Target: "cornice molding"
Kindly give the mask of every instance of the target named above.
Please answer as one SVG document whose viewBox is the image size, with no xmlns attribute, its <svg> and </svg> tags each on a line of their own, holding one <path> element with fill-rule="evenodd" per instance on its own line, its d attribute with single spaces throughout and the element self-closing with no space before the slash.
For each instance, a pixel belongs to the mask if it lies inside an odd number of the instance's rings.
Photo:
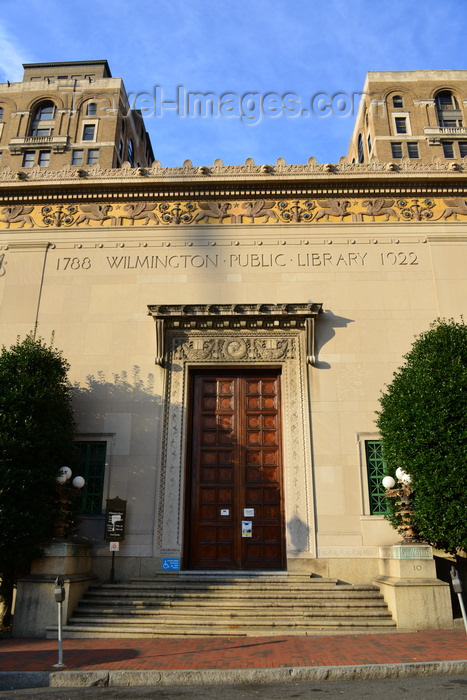
<svg viewBox="0 0 467 700">
<path fill-rule="evenodd" d="M 221 159 L 217 159 L 212 166 L 194 166 L 190 160 L 186 160 L 181 167 L 164 167 L 156 160 L 150 168 L 132 168 L 129 163 L 124 163 L 121 168 L 106 169 L 96 165 L 87 168 L 66 166 L 57 171 L 36 167 L 24 170 L 14 171 L 8 166 L 0 170 L 0 183 L 33 183 L 68 184 L 84 180 L 88 183 L 116 182 L 129 183 L 136 181 L 168 184 L 180 181 L 203 183 L 219 179 L 228 182 L 250 180 L 273 181 L 277 179 L 297 178 L 327 180 L 343 176 L 364 177 L 396 177 L 402 175 L 456 175 L 461 176 L 467 174 L 467 157 L 463 159 L 445 161 L 435 156 L 430 164 L 406 158 L 396 162 L 381 162 L 373 158 L 367 163 L 352 163 L 345 157 L 341 158 L 337 164 L 319 164 L 312 156 L 305 164 L 287 164 L 283 158 L 279 158 L 274 165 L 270 164 L 256 165 L 253 159 L 248 158 L 243 165 L 224 165 Z"/>
<path fill-rule="evenodd" d="M 322 311 L 322 303 L 302 303 L 276 304 L 270 303 L 256 304 L 248 303 L 246 304 L 197 304 L 175 305 L 148 305 L 148 312 L 155 320 L 155 363 L 160 366 L 164 366 L 165 350 L 165 336 L 168 331 L 183 334 L 198 331 L 206 332 L 215 331 L 229 332 L 256 331 L 262 332 L 266 331 L 269 335 L 286 330 L 300 330 L 305 332 L 307 364 L 314 364 L 315 360 L 314 321 Z M 231 350 L 232 358 L 235 359 L 235 351 Z"/>
</svg>

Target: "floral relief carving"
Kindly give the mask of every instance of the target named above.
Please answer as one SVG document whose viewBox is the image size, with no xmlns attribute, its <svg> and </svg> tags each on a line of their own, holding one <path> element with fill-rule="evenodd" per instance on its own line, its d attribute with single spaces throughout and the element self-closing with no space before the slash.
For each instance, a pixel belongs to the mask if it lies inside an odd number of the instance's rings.
<svg viewBox="0 0 467 700">
<path fill-rule="evenodd" d="M 403 199 L 397 201 L 397 205 L 401 210 L 401 217 L 405 220 L 410 220 L 419 221 L 428 220 L 433 218 L 433 212 L 432 210 L 435 205 L 434 201 L 430 199 L 425 199 L 420 202 L 418 199 L 410 201 Z"/>
<path fill-rule="evenodd" d="M 196 212 L 196 205 L 190 202 L 184 203 L 177 202 L 173 204 L 164 203 L 159 206 L 162 216 L 162 221 L 167 224 L 188 224 L 192 223 Z"/>
<path fill-rule="evenodd" d="M 284 201 L 280 201 L 278 206 L 281 220 L 285 222 L 295 222 L 295 223 L 311 221 L 313 217 L 312 211 L 316 205 L 310 199 L 301 204 L 299 200 L 293 200 L 292 202 Z"/>
<path fill-rule="evenodd" d="M 58 227 L 65 226 L 71 226 L 75 221 L 75 215 L 79 209 L 73 205 L 57 205 L 54 207 L 47 205 L 41 208 L 42 219 L 44 226 L 54 226 Z"/>
</svg>

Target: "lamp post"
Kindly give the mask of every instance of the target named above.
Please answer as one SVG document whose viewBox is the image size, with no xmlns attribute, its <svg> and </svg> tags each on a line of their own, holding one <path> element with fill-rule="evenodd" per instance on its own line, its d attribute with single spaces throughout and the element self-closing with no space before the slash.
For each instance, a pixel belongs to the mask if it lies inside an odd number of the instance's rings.
<svg viewBox="0 0 467 700">
<path fill-rule="evenodd" d="M 71 486 L 66 484 L 71 480 L 72 472 L 69 467 L 63 466 L 58 471 L 57 481 L 58 485 L 58 502 L 61 507 L 61 513 L 55 527 L 55 533 L 58 538 L 63 539 L 65 535 L 68 523 L 68 519 L 71 514 L 70 507 L 71 499 L 78 494 L 80 490 L 86 482 L 82 476 L 76 476 L 71 483 Z M 58 606 L 58 662 L 53 666 L 57 668 L 64 668 L 63 655 L 62 626 L 63 624 L 62 605 L 65 599 L 65 593 L 64 580 L 62 576 L 57 576 L 55 583 L 55 588 L 54 592 L 56 601 Z"/>
<path fill-rule="evenodd" d="M 399 484 L 396 487 L 396 480 L 391 476 L 384 476 L 382 483 L 386 490 L 385 495 L 391 498 L 397 498 L 396 504 L 398 505 L 398 509 L 397 514 L 401 516 L 401 522 L 398 528 L 402 535 L 404 543 L 410 544 L 421 540 L 413 524 L 413 515 L 412 498 L 413 490 L 411 486 L 411 476 L 402 470 L 399 466 L 396 471 L 396 476 Z"/>
<path fill-rule="evenodd" d="M 57 483 L 59 484 L 58 493 L 58 502 L 61 507 L 61 513 L 55 528 L 55 534 L 60 539 L 64 538 L 67 526 L 67 521 L 71 513 L 70 506 L 72 498 L 77 496 L 81 488 L 85 485 L 85 479 L 81 476 L 75 476 L 70 485 L 68 483 L 72 476 L 72 470 L 67 466 L 63 466 L 58 470 Z"/>
</svg>

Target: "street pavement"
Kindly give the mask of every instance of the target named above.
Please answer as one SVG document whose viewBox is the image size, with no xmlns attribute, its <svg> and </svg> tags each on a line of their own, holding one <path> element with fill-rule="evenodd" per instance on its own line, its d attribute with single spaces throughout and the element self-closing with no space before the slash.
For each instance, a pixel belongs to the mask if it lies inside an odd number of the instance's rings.
<svg viewBox="0 0 467 700">
<path fill-rule="evenodd" d="M 42 639 L 0 639 L 0 690 L 37 687 L 148 686 L 283 682 L 289 680 L 335 680 L 393 678 L 436 675 L 461 675 L 467 673 L 467 635 L 464 628 L 452 630 L 305 636 L 249 637 L 196 637 L 149 639 L 71 639 L 63 641 L 63 668 L 56 668 L 58 657 L 58 641 Z"/>
</svg>

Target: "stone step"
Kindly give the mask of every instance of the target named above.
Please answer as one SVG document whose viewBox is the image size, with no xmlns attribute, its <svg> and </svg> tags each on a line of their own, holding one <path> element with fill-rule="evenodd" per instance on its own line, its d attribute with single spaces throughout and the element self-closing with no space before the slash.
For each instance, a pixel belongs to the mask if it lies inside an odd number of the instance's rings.
<svg viewBox="0 0 467 700">
<path fill-rule="evenodd" d="M 130 598 L 134 600 L 167 600 L 171 599 L 186 600 L 207 600 L 211 599 L 220 600 L 267 600 L 269 591 L 239 591 L 234 588 L 227 590 L 222 589 L 199 591 L 179 589 L 160 589 L 159 591 L 124 588 L 119 590 L 104 588 L 94 588 L 86 593 L 86 597 L 90 599 L 96 598 L 105 599 L 121 599 Z M 273 600 L 338 600 L 342 599 L 351 600 L 383 598 L 377 588 L 363 590 L 344 590 L 332 589 L 328 591 L 307 591 L 283 590 L 274 592 Z"/>
<path fill-rule="evenodd" d="M 338 584 L 334 585 L 324 584 L 315 584 L 311 586 L 289 586 L 273 587 L 258 584 L 244 585 L 214 585 L 200 584 L 195 582 L 187 584 L 183 583 L 168 585 L 157 584 L 152 586 L 135 584 L 112 584 L 92 585 L 88 590 L 89 595 L 98 592 L 107 594 L 113 592 L 119 595 L 131 594 L 146 595 L 157 595 L 161 593 L 207 593 L 231 595 L 232 594 L 249 596 L 253 593 L 270 593 L 274 595 L 281 594 L 310 596 L 321 593 L 321 595 L 336 593 L 341 594 L 350 594 L 380 592 L 376 586 L 368 585 L 362 585 Z"/>
<path fill-rule="evenodd" d="M 221 626 L 207 625 L 195 627 L 191 624 L 175 625 L 169 621 L 165 624 L 156 625 L 108 624 L 69 624 L 63 627 L 63 638 L 67 639 L 78 638 L 143 638 L 227 636 L 255 637 L 268 636 L 313 635 L 336 634 L 385 633 L 397 631 L 394 621 L 388 620 L 346 620 L 342 622 L 315 619 L 307 624 L 286 621 L 284 625 L 278 624 L 257 626 L 253 624 L 243 627 L 234 624 Z M 57 639 L 57 626 L 47 628 L 47 639 Z"/>
<path fill-rule="evenodd" d="M 84 596 L 63 631 L 65 638 L 93 636 L 109 637 L 120 636 L 131 638 L 139 637 L 236 635 L 246 636 L 280 634 L 309 634 L 328 631 L 382 630 L 393 629 L 395 625 L 377 586 L 341 584 L 338 580 L 296 575 L 215 575 L 211 573 L 191 574 L 183 575 L 164 575 L 156 579 L 137 579 L 130 583 L 93 585 Z"/>
<path fill-rule="evenodd" d="M 109 599 L 97 597 L 93 598 L 85 596 L 80 603 L 78 609 L 80 611 L 86 609 L 90 611 L 100 608 L 110 609 L 127 609 L 140 610 L 174 608 L 195 612 L 204 609 L 210 610 L 239 609 L 262 609 L 266 611 L 280 609 L 284 609 L 292 611 L 296 610 L 330 608 L 350 608 L 354 609 L 377 608 L 386 608 L 386 603 L 382 597 L 368 598 L 362 598 L 351 600 L 347 598 L 338 599 L 292 600 L 277 599 L 273 600 L 252 598 L 245 600 L 232 599 L 227 606 L 223 600 L 214 599 L 208 600 L 201 598 L 197 600 L 170 599 L 164 600 L 143 599 L 139 600 L 131 599 L 122 600 L 117 598 Z"/>
<path fill-rule="evenodd" d="M 170 608 L 158 611 L 151 610 L 91 609 L 86 610 L 79 607 L 72 617 L 72 621 L 94 621 L 105 622 L 106 619 L 111 620 L 132 619 L 144 623 L 153 619 L 157 621 L 163 618 L 174 620 L 179 618 L 182 622 L 188 619 L 193 619 L 197 622 L 202 619 L 207 619 L 214 624 L 226 618 L 235 618 L 247 622 L 257 619 L 264 620 L 267 625 L 271 619 L 281 619 L 293 621 L 302 620 L 312 620 L 316 618 L 331 619 L 345 618 L 366 619 L 376 617 L 380 619 L 391 618 L 390 613 L 386 610 L 369 608 L 356 610 L 352 608 L 342 609 L 331 608 L 326 610 L 269 610 L 259 611 L 255 609 L 247 610 L 219 610 L 214 613 L 210 609 L 188 611 L 177 608 Z"/>
</svg>

